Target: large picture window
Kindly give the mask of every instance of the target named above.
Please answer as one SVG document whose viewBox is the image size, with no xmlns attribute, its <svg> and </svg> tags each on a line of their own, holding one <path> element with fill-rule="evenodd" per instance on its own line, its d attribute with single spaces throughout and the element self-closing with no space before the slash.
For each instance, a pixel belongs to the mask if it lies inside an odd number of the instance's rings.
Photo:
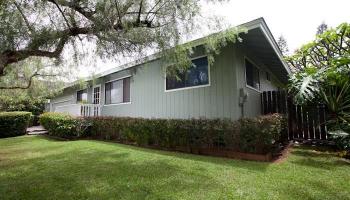
<svg viewBox="0 0 350 200">
<path fill-rule="evenodd" d="M 252 63 L 248 60 L 246 58 L 245 63 L 246 80 L 246 84 L 249 86 L 258 90 L 260 90 L 260 84 L 259 73 L 259 69 Z"/>
<path fill-rule="evenodd" d="M 105 84 L 105 104 L 114 104 L 125 103 L 130 102 L 130 77 L 125 78 L 121 79 L 115 81 L 109 82 Z"/>
<path fill-rule="evenodd" d="M 77 91 L 77 102 L 80 103 L 87 103 L 87 90 L 85 89 L 83 90 Z"/>
<path fill-rule="evenodd" d="M 188 70 L 184 72 L 178 72 L 178 77 L 166 77 L 166 90 L 171 90 L 183 88 L 194 87 L 198 86 L 209 85 L 209 73 L 208 62 L 207 57 L 200 57 L 202 58 L 193 59 L 192 62 L 192 66 L 188 68 Z"/>
</svg>

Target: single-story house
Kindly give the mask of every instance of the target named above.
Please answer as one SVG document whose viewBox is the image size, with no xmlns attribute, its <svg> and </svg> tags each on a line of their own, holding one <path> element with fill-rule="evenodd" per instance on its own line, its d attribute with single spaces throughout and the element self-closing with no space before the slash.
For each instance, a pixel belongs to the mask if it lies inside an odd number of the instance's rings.
<svg viewBox="0 0 350 200">
<path fill-rule="evenodd" d="M 242 42 L 233 43 L 223 47 L 220 54 L 215 56 L 214 64 L 209 64 L 207 57 L 199 49 L 191 59 L 195 66 L 188 69 L 187 75 L 179 80 L 166 76 L 162 62 L 155 56 L 149 56 L 145 58 L 107 71 L 100 74 L 92 80 L 88 81 L 87 87 L 78 89 L 72 85 L 68 87 L 58 96 L 50 100 L 50 112 L 66 112 L 78 116 L 121 116 L 149 118 L 177 118 L 181 119 L 192 118 L 226 118 L 234 120 L 244 117 L 253 117 L 261 114 L 261 91 L 279 90 L 287 83 L 290 70 L 286 63 L 282 60 L 282 55 L 263 17 L 240 25 L 248 31 L 241 36 Z"/>
</svg>

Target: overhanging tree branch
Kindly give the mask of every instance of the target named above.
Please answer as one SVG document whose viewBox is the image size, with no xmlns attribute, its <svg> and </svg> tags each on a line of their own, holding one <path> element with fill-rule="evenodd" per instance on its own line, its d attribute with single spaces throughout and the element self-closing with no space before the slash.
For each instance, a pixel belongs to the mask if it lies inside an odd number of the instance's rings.
<svg viewBox="0 0 350 200">
<path fill-rule="evenodd" d="M 31 75 L 28 79 L 29 79 L 27 84 L 25 85 L 19 86 L 21 85 L 13 86 L 0 86 L 0 90 L 4 90 L 17 89 L 26 89 L 30 88 L 30 87 L 32 84 L 34 78 L 39 76 L 43 77 L 56 76 L 58 75 L 48 74 L 40 74 L 37 70 L 35 73 Z"/>
</svg>

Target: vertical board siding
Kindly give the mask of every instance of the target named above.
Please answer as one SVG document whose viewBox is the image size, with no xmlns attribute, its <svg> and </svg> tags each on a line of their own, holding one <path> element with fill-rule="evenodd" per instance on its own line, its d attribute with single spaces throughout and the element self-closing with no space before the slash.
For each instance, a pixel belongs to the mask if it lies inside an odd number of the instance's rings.
<svg viewBox="0 0 350 200">
<path fill-rule="evenodd" d="M 198 118 L 202 117 L 209 118 L 229 118 L 233 120 L 238 120 L 241 116 L 241 109 L 238 104 L 239 96 L 239 89 L 244 88 L 248 93 L 248 100 L 245 104 L 244 117 L 253 117 L 261 114 L 260 96 L 260 92 L 250 89 L 246 87 L 244 59 L 247 56 L 261 67 L 261 74 L 264 74 L 264 70 L 265 66 L 256 59 L 253 54 L 238 45 L 230 45 L 222 49 L 221 53 L 215 57 L 214 63 L 210 64 L 210 86 L 198 88 L 180 90 L 176 91 L 165 91 L 165 76 L 163 63 L 159 60 L 155 60 L 99 78 L 99 84 L 101 84 L 101 102 L 102 106 L 101 113 L 104 116 L 124 116 L 150 118 Z M 131 103 L 127 104 L 108 105 L 104 105 L 105 83 L 126 76 L 131 76 L 130 89 L 130 95 Z M 260 76 L 262 88 L 276 88 L 271 82 L 264 80 L 264 76 Z M 66 93 L 71 95 L 76 93 L 73 91 Z M 89 98 L 91 98 L 91 91 L 89 91 Z M 71 103 L 75 103 L 73 99 Z"/>
<path fill-rule="evenodd" d="M 109 116 L 126 116 L 150 118 L 150 117 L 161 118 L 229 118 L 236 119 L 240 116 L 234 114 L 236 109 L 234 105 L 238 105 L 237 100 L 237 91 L 235 82 L 236 78 L 233 54 L 233 47 L 227 47 L 223 53 L 217 56 L 214 63 L 210 67 L 210 86 L 197 88 L 174 91 L 165 91 L 165 77 L 163 73 L 163 67 L 161 61 L 157 60 L 139 67 L 133 77 L 131 83 L 131 104 L 113 105 L 104 106 L 102 110 L 102 115 Z M 112 75 L 104 81 L 109 80 L 117 75 Z"/>
</svg>

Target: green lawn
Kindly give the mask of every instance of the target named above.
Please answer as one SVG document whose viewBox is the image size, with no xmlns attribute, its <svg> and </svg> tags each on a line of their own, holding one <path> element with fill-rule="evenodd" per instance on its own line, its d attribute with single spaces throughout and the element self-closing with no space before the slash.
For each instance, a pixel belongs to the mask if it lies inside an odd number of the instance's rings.
<svg viewBox="0 0 350 200">
<path fill-rule="evenodd" d="M 234 160 L 177 153 L 151 150 L 118 144 L 98 141 L 55 141 L 42 136 L 25 136 L 0 140 L 0 199 L 350 199 L 350 165 L 328 153 L 300 147 L 294 148 L 288 159 L 284 162 L 276 164 Z"/>
</svg>

